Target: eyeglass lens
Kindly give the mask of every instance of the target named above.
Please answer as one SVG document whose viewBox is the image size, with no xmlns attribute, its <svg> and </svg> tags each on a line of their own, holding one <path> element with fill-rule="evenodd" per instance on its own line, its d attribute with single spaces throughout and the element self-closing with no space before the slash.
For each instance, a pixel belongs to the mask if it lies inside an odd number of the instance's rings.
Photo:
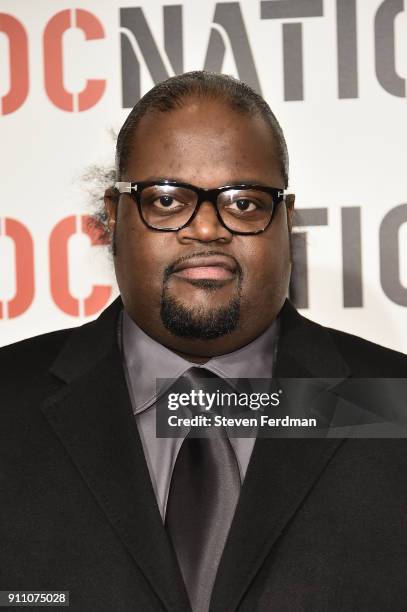
<svg viewBox="0 0 407 612">
<path fill-rule="evenodd" d="M 143 216 L 148 225 L 162 229 L 172 229 L 180 227 L 187 223 L 193 214 L 199 198 L 194 191 L 184 187 L 167 185 L 153 185 L 143 189 L 140 196 L 140 202 Z M 218 195 L 217 205 L 221 217 L 226 226 L 233 231 L 248 232 L 257 231 L 266 227 L 271 217 L 273 210 L 273 198 L 271 194 L 254 189 L 227 189 Z"/>
</svg>

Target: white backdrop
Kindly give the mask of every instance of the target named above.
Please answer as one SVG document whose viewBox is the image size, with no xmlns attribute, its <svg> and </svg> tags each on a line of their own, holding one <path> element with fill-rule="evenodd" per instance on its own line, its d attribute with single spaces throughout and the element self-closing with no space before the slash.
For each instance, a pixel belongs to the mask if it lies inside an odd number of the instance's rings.
<svg viewBox="0 0 407 612">
<path fill-rule="evenodd" d="M 302 212 L 296 243 L 300 260 L 297 270 L 297 302 L 305 316 L 402 351 L 407 352 L 407 228 L 406 143 L 407 13 L 402 0 L 242 0 L 238 2 L 129 0 L 36 0 L 0 0 L 0 137 L 1 141 L 0 244 L 0 345 L 50 330 L 77 325 L 92 318 L 117 294 L 111 262 L 104 247 L 92 245 L 81 216 L 90 213 L 89 200 L 81 175 L 92 164 L 112 165 L 115 151 L 110 130 L 118 130 L 137 97 L 166 75 L 205 67 L 239 76 L 258 88 L 270 104 L 285 130 L 291 161 L 290 183 L 297 195 L 297 206 Z"/>
</svg>

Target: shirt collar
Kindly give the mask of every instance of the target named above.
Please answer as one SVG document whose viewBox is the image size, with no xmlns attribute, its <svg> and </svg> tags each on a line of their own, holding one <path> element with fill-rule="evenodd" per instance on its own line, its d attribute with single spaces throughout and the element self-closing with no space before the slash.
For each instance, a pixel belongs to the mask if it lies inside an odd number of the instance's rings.
<svg viewBox="0 0 407 612">
<path fill-rule="evenodd" d="M 119 322 L 120 339 L 127 380 L 131 390 L 134 414 L 139 414 L 156 402 L 156 378 L 177 379 L 181 376 L 191 367 L 204 367 L 222 378 L 271 378 L 277 344 L 279 327 L 278 317 L 270 327 L 257 338 L 243 347 L 230 353 L 214 357 L 201 366 L 186 360 L 150 337 L 132 320 L 124 309 L 123 314 Z"/>
</svg>

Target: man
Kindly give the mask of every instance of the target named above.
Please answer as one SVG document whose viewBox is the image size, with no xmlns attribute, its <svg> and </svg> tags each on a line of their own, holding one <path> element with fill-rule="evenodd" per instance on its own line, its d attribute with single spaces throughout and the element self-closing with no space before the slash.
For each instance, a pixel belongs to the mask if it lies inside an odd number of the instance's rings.
<svg viewBox="0 0 407 612">
<path fill-rule="evenodd" d="M 0 586 L 4 590 L 68 590 L 73 611 L 259 611 L 404 610 L 407 599 L 406 570 L 407 446 L 404 440 L 222 438 L 197 442 L 190 438 L 156 438 L 156 378 L 189 380 L 194 385 L 198 374 L 224 379 L 286 377 L 346 380 L 359 377 L 406 377 L 407 357 L 353 336 L 319 326 L 301 317 L 286 299 L 290 274 L 290 237 L 294 198 L 287 193 L 288 158 L 282 130 L 265 102 L 248 87 L 228 77 L 194 71 L 154 87 L 132 110 L 117 139 L 117 182 L 105 194 L 108 229 L 112 238 L 115 268 L 121 296 L 95 322 L 22 342 L 1 351 L 2 426 L 1 464 L 5 471 L 1 508 Z"/>
</svg>

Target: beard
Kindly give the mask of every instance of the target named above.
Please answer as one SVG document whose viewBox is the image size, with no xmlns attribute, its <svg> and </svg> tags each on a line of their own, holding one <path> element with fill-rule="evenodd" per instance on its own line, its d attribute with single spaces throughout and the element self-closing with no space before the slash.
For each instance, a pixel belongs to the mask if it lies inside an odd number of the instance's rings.
<svg viewBox="0 0 407 612">
<path fill-rule="evenodd" d="M 188 307 L 169 294 L 167 282 L 165 280 L 162 294 L 160 315 L 163 324 L 172 335 L 189 339 L 210 340 L 230 334 L 237 326 L 240 318 L 241 296 L 241 280 L 240 278 L 237 293 L 226 306 L 218 307 Z M 217 282 L 208 279 L 190 281 L 192 285 L 202 288 L 209 292 L 216 291 L 219 286 Z"/>
</svg>

